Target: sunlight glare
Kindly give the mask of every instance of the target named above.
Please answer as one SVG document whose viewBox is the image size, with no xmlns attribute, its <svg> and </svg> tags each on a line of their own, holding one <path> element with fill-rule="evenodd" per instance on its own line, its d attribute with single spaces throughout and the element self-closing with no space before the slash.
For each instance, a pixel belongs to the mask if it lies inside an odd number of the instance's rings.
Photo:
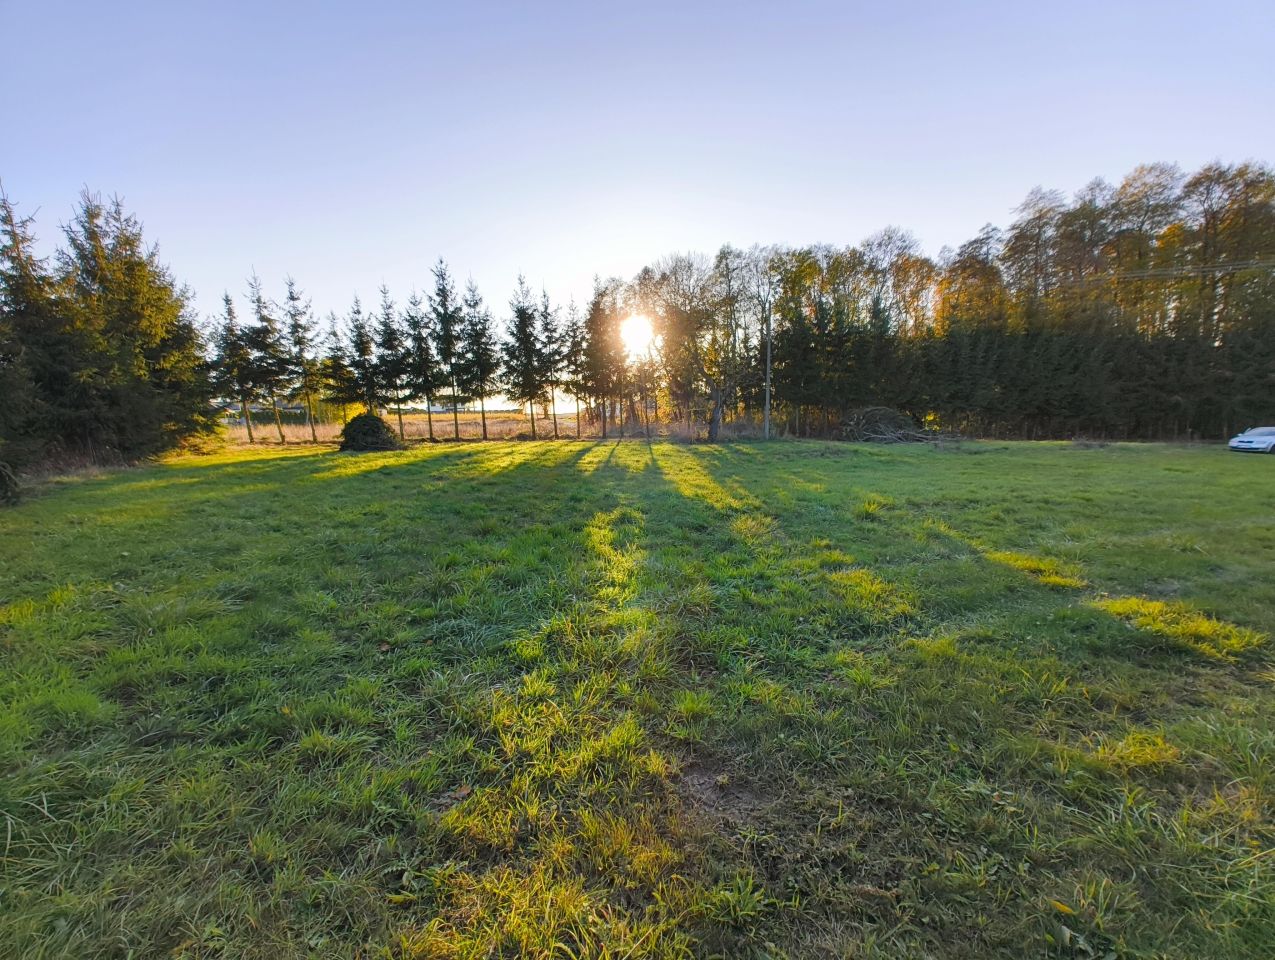
<svg viewBox="0 0 1275 960">
<path fill-rule="evenodd" d="M 637 358 L 647 356 L 650 352 L 653 344 L 654 334 L 650 319 L 640 314 L 632 314 L 621 323 L 620 333 L 626 352 L 630 358 Z"/>
</svg>

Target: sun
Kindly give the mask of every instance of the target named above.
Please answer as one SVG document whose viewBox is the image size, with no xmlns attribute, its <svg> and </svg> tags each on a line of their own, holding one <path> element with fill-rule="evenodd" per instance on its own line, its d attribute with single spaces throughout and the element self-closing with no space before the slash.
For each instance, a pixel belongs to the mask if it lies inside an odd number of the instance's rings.
<svg viewBox="0 0 1275 960">
<path fill-rule="evenodd" d="M 646 356 L 650 353 L 654 338 L 654 332 L 649 318 L 640 314 L 632 314 L 622 321 L 620 328 L 620 335 L 627 354 L 631 358 L 637 358 Z"/>
</svg>

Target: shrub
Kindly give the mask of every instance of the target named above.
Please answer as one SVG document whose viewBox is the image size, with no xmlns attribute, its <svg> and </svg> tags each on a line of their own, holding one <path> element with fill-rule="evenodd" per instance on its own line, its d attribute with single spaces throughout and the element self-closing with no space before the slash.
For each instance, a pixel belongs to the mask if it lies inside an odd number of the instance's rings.
<svg viewBox="0 0 1275 960">
<path fill-rule="evenodd" d="M 340 451 L 361 452 L 396 450 L 402 447 L 396 435 L 388 423 L 380 417 L 370 413 L 365 413 L 352 418 L 345 426 L 341 435 Z"/>
</svg>

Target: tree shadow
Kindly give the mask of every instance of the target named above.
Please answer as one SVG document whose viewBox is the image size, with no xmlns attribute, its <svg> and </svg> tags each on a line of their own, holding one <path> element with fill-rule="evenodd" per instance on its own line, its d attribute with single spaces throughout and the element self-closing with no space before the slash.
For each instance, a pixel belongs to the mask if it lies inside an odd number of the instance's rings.
<svg viewBox="0 0 1275 960">
<path fill-rule="evenodd" d="M 423 952 L 508 950 L 508 923 L 561 903 L 578 904 L 559 929 L 568 948 L 684 946 L 693 934 L 705 948 L 736 956 L 751 946 L 747 927 L 715 906 L 764 887 L 768 922 L 846 924 L 885 936 L 898 929 L 918 954 L 937 937 L 911 922 L 922 910 L 938 929 L 968 913 L 997 917 L 1012 903 L 1021 937 L 1033 897 L 1056 896 L 1124 865 L 1125 850 L 1092 823 L 1129 815 L 1108 801 L 1128 784 L 1181 806 L 1192 791 L 1224 787 L 1231 768 L 1153 767 L 1172 755 L 1130 738 L 1156 723 L 1137 700 L 1161 675 L 1123 690 L 1105 682 L 1117 658 L 1095 662 L 1090 651 L 1130 632 L 1121 618 L 1075 604 L 1083 571 L 988 545 L 908 515 L 876 477 L 848 489 L 844 465 L 863 461 L 857 451 L 802 467 L 794 456 L 632 441 L 447 447 L 367 459 L 334 454 L 258 458 L 241 466 L 179 466 L 77 487 L 19 509 L 15 533 L 41 557 L 21 559 L 17 599 L 0 616 L 10 673 L 52 678 L 29 702 L 10 701 L 22 759 L 38 750 L 51 769 L 92 769 L 86 800 L 66 786 L 46 801 L 53 825 L 18 822 L 18 841 L 80 842 L 93 871 L 67 879 L 45 864 L 37 879 L 94 895 L 111 886 L 110 854 L 84 829 L 115 791 L 144 791 L 119 824 L 159 850 L 173 842 L 158 831 L 179 797 L 190 815 L 221 823 L 231 801 L 244 821 L 198 841 L 197 858 L 238 879 L 242 900 L 261 902 L 272 881 L 265 857 L 243 859 L 271 836 L 297 840 L 287 869 L 314 876 L 353 857 L 357 893 L 341 903 L 366 941 L 417 943 Z M 1074 649 L 1028 635 L 1060 611 L 1092 644 Z M 180 930 L 217 923 L 233 946 L 245 932 L 211 912 L 192 910 Z M 1011 952 L 1016 942 L 1005 930 L 970 933 L 979 950 Z M 200 880 L 182 873 L 134 899 L 155 902 Z M 304 816 L 287 807 L 266 772 L 289 771 L 288 798 L 307 797 Z M 185 775 L 191 761 L 214 790 L 200 798 Z M 19 766 L 15 791 L 48 787 Z M 398 880 L 419 866 L 430 869 L 428 888 Z M 1018 871 L 1032 880 L 1030 894 L 997 878 Z M 1070 678 L 1081 665 L 1094 675 L 1082 695 Z M 1006 615 L 993 620 L 987 607 L 1009 598 Z M 270 933 L 294 942 L 285 918 Z M 1115 830 L 1154 829 L 1117 818 Z"/>
</svg>

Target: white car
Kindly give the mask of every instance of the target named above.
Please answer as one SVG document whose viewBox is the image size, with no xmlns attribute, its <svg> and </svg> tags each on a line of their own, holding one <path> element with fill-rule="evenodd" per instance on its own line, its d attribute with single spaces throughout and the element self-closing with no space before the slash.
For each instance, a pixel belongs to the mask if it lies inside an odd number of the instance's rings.
<svg viewBox="0 0 1275 960">
<path fill-rule="evenodd" d="M 1275 427 L 1254 427 L 1232 438 L 1228 444 L 1230 450 L 1240 452 L 1250 452 L 1275 453 Z"/>
</svg>

